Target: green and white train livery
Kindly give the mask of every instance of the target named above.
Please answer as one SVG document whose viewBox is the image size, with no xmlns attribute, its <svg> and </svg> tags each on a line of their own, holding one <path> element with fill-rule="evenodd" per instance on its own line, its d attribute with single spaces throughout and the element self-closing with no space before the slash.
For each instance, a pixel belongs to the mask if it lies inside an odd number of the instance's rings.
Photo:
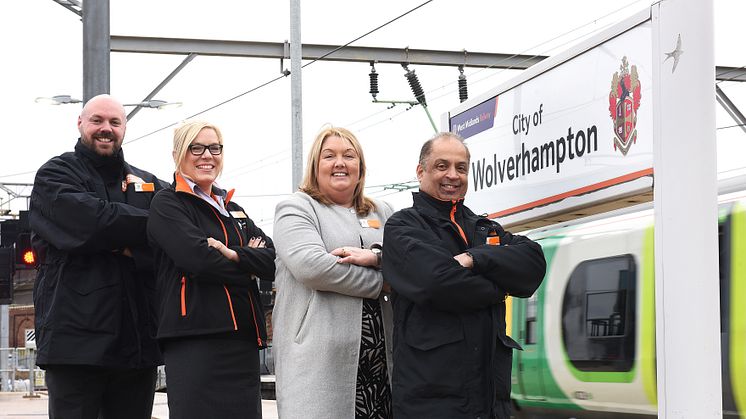
<svg viewBox="0 0 746 419">
<path fill-rule="evenodd" d="M 640 418 L 657 417 L 655 343 L 655 309 L 653 212 L 650 208 L 578 223 L 570 226 L 532 231 L 528 235 L 542 244 L 547 262 L 547 273 L 543 284 L 531 298 L 510 300 L 509 332 L 525 349 L 514 353 L 512 380 L 512 395 L 515 415 L 519 418 Z M 746 418 L 746 200 L 731 199 L 720 204 L 719 234 L 723 410 L 725 418 Z"/>
</svg>

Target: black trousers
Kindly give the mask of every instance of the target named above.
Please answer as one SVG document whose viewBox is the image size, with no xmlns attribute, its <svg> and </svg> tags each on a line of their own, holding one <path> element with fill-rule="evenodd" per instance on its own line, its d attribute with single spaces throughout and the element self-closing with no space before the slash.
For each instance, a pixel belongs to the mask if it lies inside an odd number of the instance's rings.
<svg viewBox="0 0 746 419">
<path fill-rule="evenodd" d="M 49 398 L 49 419 L 151 419 L 156 379 L 156 368 L 138 369 L 114 369 L 90 366 L 70 365 L 48 365 L 45 374 Z"/>
<path fill-rule="evenodd" d="M 166 366 L 166 373 L 169 413 L 170 419 L 207 419 L 211 418 L 262 419 L 261 406 L 259 359 L 259 352 L 255 342 L 248 339 L 220 336 L 198 337 L 167 340 L 161 343 Z"/>
</svg>

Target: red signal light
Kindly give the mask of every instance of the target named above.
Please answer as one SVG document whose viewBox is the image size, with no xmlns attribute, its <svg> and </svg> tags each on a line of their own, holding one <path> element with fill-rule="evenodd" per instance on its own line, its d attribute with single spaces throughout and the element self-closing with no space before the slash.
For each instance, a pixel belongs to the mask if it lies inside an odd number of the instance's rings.
<svg viewBox="0 0 746 419">
<path fill-rule="evenodd" d="M 22 259 L 24 264 L 29 265 L 34 265 L 35 261 L 35 256 L 32 250 L 26 250 L 23 252 Z"/>
</svg>

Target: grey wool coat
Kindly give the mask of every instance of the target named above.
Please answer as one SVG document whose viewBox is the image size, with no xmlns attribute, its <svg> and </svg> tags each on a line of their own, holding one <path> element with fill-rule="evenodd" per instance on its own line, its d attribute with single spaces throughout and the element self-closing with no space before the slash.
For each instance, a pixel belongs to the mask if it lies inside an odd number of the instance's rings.
<svg viewBox="0 0 746 419">
<path fill-rule="evenodd" d="M 338 258 L 328 253 L 338 247 L 368 247 L 373 243 L 382 241 L 384 224 L 394 210 L 386 203 L 375 200 L 376 209 L 365 217 L 359 217 L 354 210 L 334 205 L 323 205 L 304 193 L 299 192 L 277 205 L 273 234 L 276 251 L 276 284 L 277 292 L 273 316 L 273 351 L 276 369 L 276 392 L 279 417 L 283 419 L 307 419 L 354 418 L 358 359 L 361 338 L 362 298 L 380 298 L 385 330 L 389 376 L 391 372 L 391 338 L 392 316 L 390 298 L 381 295 L 383 280 L 381 272 L 373 268 L 337 263 Z M 379 228 L 369 227 L 366 220 L 379 220 Z"/>
</svg>

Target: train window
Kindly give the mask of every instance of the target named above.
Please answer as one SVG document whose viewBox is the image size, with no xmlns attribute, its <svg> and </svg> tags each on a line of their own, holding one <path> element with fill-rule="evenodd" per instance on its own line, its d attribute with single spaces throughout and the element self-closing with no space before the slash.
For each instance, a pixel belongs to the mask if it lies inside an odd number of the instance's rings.
<svg viewBox="0 0 746 419">
<path fill-rule="evenodd" d="M 625 289 L 620 291 L 593 292 L 586 294 L 586 335 L 590 337 L 620 336 L 624 336 L 624 319 L 621 313 L 625 313 L 626 293 Z"/>
<path fill-rule="evenodd" d="M 527 299 L 526 304 L 526 337 L 525 344 L 537 344 L 537 297 L 535 292 L 531 297 Z"/>
<path fill-rule="evenodd" d="M 575 268 L 570 276 L 563 300 L 562 315 L 563 342 L 570 361 L 574 367 L 582 371 L 621 372 L 629 371 L 633 367 L 635 352 L 635 312 L 636 264 L 632 255 L 621 255 L 607 258 L 584 261 Z"/>
</svg>

